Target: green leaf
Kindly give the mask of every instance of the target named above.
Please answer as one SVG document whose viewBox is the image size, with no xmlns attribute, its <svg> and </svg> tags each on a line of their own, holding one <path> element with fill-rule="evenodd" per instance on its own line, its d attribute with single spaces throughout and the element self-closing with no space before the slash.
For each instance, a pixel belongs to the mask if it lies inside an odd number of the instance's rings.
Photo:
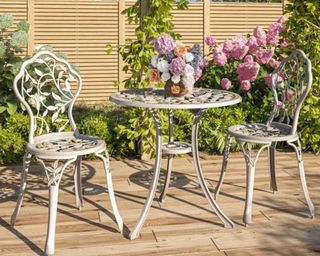
<svg viewBox="0 0 320 256">
<path fill-rule="evenodd" d="M 17 105 L 13 103 L 7 102 L 7 113 L 8 111 L 9 115 L 14 115 L 12 114 L 16 113 L 17 109 Z"/>
</svg>

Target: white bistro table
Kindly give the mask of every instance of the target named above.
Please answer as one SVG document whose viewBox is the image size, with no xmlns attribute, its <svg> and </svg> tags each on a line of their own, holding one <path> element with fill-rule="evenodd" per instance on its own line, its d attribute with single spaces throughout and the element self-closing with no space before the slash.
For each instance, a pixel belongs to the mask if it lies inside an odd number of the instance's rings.
<svg viewBox="0 0 320 256">
<path fill-rule="evenodd" d="M 131 232 L 129 236 L 131 240 L 138 237 L 141 229 L 146 218 L 154 198 L 160 175 L 160 163 L 163 153 L 168 155 L 167 171 L 165 183 L 160 199 L 163 202 L 169 186 L 172 167 L 173 154 L 184 154 L 192 152 L 196 173 L 201 187 L 213 210 L 227 228 L 233 228 L 234 224 L 222 211 L 212 196 L 210 191 L 205 181 L 201 168 L 198 149 L 198 132 L 199 122 L 202 116 L 206 113 L 209 108 L 221 107 L 233 105 L 241 102 L 241 97 L 237 94 L 232 92 L 221 90 L 199 88 L 195 88 L 191 96 L 179 97 L 166 97 L 163 89 L 155 89 L 147 88 L 145 89 L 132 89 L 124 90 L 114 94 L 110 98 L 111 102 L 118 104 L 127 106 L 147 108 L 152 115 L 155 122 L 156 130 L 156 154 L 153 177 L 150 186 L 148 195 L 143 209 L 134 228 Z M 192 143 L 176 142 L 173 139 L 173 109 L 190 109 L 194 115 L 194 119 L 192 129 Z M 161 121 L 155 109 L 167 109 L 169 121 L 169 143 L 162 143 L 162 125 Z"/>
</svg>

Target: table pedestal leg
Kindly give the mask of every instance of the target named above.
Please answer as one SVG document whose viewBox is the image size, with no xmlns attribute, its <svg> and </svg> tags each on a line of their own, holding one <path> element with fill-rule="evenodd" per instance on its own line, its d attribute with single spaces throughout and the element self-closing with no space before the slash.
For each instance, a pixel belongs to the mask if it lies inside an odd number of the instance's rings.
<svg viewBox="0 0 320 256">
<path fill-rule="evenodd" d="M 148 214 L 150 208 L 155 195 L 156 190 L 160 175 L 160 169 L 162 154 L 162 133 L 161 120 L 158 115 L 154 109 L 149 109 L 151 114 L 152 114 L 155 122 L 156 130 L 156 157 L 155 161 L 153 177 L 152 181 L 150 185 L 149 191 L 146 202 L 142 211 L 134 228 L 131 232 L 129 236 L 130 239 L 132 240 L 137 238 Z"/>
<path fill-rule="evenodd" d="M 199 158 L 198 145 L 198 134 L 199 122 L 202 116 L 206 113 L 207 109 L 201 109 L 203 110 L 198 110 L 194 112 L 194 120 L 192 128 L 192 153 L 195 166 L 195 170 L 201 187 L 209 203 L 216 214 L 221 220 L 224 224 L 224 226 L 228 228 L 232 228 L 235 226 L 233 222 L 223 213 L 212 196 L 208 187 L 206 183 L 202 172 Z"/>
</svg>

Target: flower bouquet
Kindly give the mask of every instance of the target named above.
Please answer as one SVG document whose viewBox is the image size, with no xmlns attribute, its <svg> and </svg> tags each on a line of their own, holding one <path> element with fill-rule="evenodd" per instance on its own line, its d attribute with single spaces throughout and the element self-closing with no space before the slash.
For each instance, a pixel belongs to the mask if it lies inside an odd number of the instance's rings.
<svg viewBox="0 0 320 256">
<path fill-rule="evenodd" d="M 162 34 L 154 41 L 154 48 L 157 55 L 153 56 L 150 63 L 151 67 L 149 74 L 150 82 L 160 82 L 161 80 L 165 82 L 165 91 L 168 96 L 177 96 L 175 97 L 183 96 L 187 94 L 192 94 L 195 82 L 201 77 L 204 60 L 202 56 L 200 45 L 196 44 L 191 47 L 182 45 L 182 43 L 178 41 L 174 41 L 173 38 L 166 34 Z"/>
</svg>

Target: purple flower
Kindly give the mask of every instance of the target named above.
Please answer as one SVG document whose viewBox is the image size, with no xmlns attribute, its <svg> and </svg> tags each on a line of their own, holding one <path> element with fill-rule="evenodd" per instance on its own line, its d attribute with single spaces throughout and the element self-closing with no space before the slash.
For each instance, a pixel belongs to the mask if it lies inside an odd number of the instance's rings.
<svg viewBox="0 0 320 256">
<path fill-rule="evenodd" d="M 232 57 L 238 60 L 241 60 L 247 53 L 249 49 L 249 47 L 243 44 L 240 44 L 236 43 L 231 51 L 230 54 Z"/>
<path fill-rule="evenodd" d="M 264 46 L 266 43 L 266 37 L 267 37 L 266 33 L 262 27 L 260 26 L 258 26 L 254 29 L 253 34 L 256 38 L 257 42 L 259 46 Z"/>
<path fill-rule="evenodd" d="M 173 38 L 166 34 L 162 34 L 155 40 L 154 45 L 155 51 L 161 54 L 166 54 L 172 51 L 176 46 L 175 42 L 174 42 Z"/>
<path fill-rule="evenodd" d="M 279 41 L 279 32 L 269 32 L 267 36 L 267 43 L 272 45 L 276 45 Z"/>
<path fill-rule="evenodd" d="M 260 49 L 256 51 L 256 58 L 259 64 L 265 64 L 269 62 L 272 57 L 274 53 L 273 49 Z"/>
<path fill-rule="evenodd" d="M 210 47 L 215 45 L 216 43 L 216 39 L 212 36 L 208 36 L 204 37 L 204 41 L 209 47 L 210 45 Z"/>
<path fill-rule="evenodd" d="M 238 72 L 238 79 L 240 82 L 244 80 L 253 81 L 255 80 L 259 72 L 260 66 L 257 62 L 248 62 L 248 61 L 238 65 L 237 74 Z"/>
<path fill-rule="evenodd" d="M 233 44 L 231 40 L 226 40 L 223 45 L 223 52 L 227 54 L 229 54 L 229 53 L 233 48 Z"/>
<path fill-rule="evenodd" d="M 242 81 L 241 82 L 241 87 L 242 91 L 246 92 L 250 90 L 251 86 L 251 85 L 249 80 L 244 80 Z"/>
<path fill-rule="evenodd" d="M 175 75 L 181 75 L 185 72 L 186 66 L 186 64 L 182 57 L 178 57 L 173 59 L 169 66 L 169 70 Z"/>
<path fill-rule="evenodd" d="M 229 79 L 225 78 L 223 78 L 220 83 L 222 89 L 227 90 L 229 90 L 232 86 L 231 81 Z"/>
</svg>

